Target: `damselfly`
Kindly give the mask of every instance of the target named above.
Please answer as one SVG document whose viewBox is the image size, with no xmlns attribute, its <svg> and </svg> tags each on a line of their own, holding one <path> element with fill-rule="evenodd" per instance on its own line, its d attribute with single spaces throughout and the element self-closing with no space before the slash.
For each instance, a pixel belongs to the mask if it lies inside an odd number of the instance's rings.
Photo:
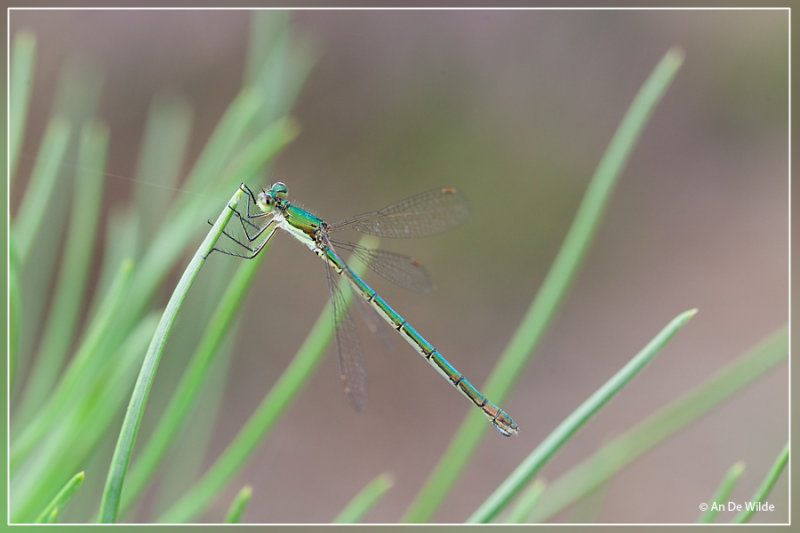
<svg viewBox="0 0 800 533">
<path fill-rule="evenodd" d="M 288 201 L 288 189 L 284 183 L 278 182 L 256 194 L 243 183 L 242 188 L 248 198 L 245 215 L 235 211 L 249 244 L 226 232 L 227 236 L 248 251 L 242 254 L 220 249 L 214 250 L 251 260 L 260 253 L 279 228 L 291 234 L 324 261 L 327 285 L 333 306 L 339 370 L 348 400 L 357 411 L 363 411 L 366 401 L 366 374 L 363 354 L 355 327 L 334 276 L 343 275 L 358 294 L 436 370 L 481 410 L 502 435 L 509 436 L 518 433 L 518 426 L 507 413 L 489 401 L 424 338 L 351 269 L 338 253 L 339 249 L 349 250 L 380 276 L 402 287 L 419 292 L 428 292 L 433 287 L 426 272 L 419 263 L 403 255 L 381 250 L 375 250 L 335 239 L 330 236 L 339 230 L 353 230 L 382 237 L 401 238 L 422 237 L 439 233 L 463 222 L 469 214 L 468 203 L 459 192 L 451 188 L 439 188 L 413 196 L 374 212 L 366 213 L 332 224 Z M 251 214 L 251 205 L 257 210 Z"/>
</svg>

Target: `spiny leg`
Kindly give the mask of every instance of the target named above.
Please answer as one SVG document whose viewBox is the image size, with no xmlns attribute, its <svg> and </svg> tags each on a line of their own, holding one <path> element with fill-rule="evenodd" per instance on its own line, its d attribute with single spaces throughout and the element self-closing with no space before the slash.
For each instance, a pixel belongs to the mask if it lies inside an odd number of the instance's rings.
<svg viewBox="0 0 800 533">
<path fill-rule="evenodd" d="M 227 255 L 245 259 L 252 259 L 256 257 L 276 233 L 278 226 L 274 226 L 266 238 L 254 249 L 241 242 L 223 230 L 223 234 L 242 247 L 251 252 L 248 254 L 240 254 L 219 248 L 215 247 L 210 250 L 208 254 L 204 257 L 207 258 L 212 252 L 217 251 Z M 271 222 L 263 227 L 265 229 L 272 225 L 272 220 Z"/>
</svg>

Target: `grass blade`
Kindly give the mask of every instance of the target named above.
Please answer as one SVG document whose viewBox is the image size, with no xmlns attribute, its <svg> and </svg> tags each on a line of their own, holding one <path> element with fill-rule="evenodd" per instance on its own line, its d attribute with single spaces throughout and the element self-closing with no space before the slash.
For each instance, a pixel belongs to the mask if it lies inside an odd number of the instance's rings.
<svg viewBox="0 0 800 533">
<path fill-rule="evenodd" d="M 702 514 L 697 521 L 700 523 L 713 523 L 719 512 L 719 509 L 725 505 L 734 487 L 743 473 L 745 466 L 743 462 L 739 461 L 730 468 L 722 482 L 709 502 L 708 508 Z"/>
<path fill-rule="evenodd" d="M 363 518 L 389 489 L 393 486 L 394 482 L 393 476 L 387 473 L 383 473 L 372 481 L 358 493 L 334 519 L 333 523 L 357 523 Z"/>
<path fill-rule="evenodd" d="M 84 472 L 80 472 L 72 477 L 53 499 L 44 509 L 36 519 L 35 522 L 40 523 L 54 521 L 58 514 L 58 509 L 63 509 L 74 493 L 81 485 L 85 477 Z M 51 521 L 51 516 L 54 511 L 56 514 Z"/>
<path fill-rule="evenodd" d="M 12 185 L 23 141 L 33 83 L 36 54 L 36 39 L 34 35 L 26 31 L 21 31 L 16 34 L 13 43 L 9 84 L 9 184 Z"/>
<path fill-rule="evenodd" d="M 239 492 L 232 503 L 226 515 L 224 522 L 227 523 L 239 523 L 244 513 L 252 495 L 252 487 L 246 484 Z"/>
<path fill-rule="evenodd" d="M 109 470 L 101 503 L 100 522 L 115 522 L 121 493 L 130 457 L 147 398 L 163 348 L 181 305 L 193 281 L 231 216 L 241 197 L 242 191 L 238 189 L 224 208 L 212 228 L 188 265 L 169 300 L 144 359 L 120 432 Z"/>
<path fill-rule="evenodd" d="M 56 291 L 36 362 L 33 368 L 16 416 L 19 422 L 27 420 L 33 412 L 41 406 L 42 402 L 52 391 L 76 332 L 76 326 L 83 300 L 99 221 L 105 164 L 108 148 L 109 133 L 104 125 L 96 121 L 87 123 L 81 131 L 77 179 L 76 184 L 78 194 L 74 195 L 63 261 L 56 286 Z"/>
<path fill-rule="evenodd" d="M 682 52 L 672 48 L 662 59 L 638 92 L 609 145 L 593 176 L 563 244 L 536 297 L 482 389 L 487 396 L 500 405 L 529 361 L 566 295 L 588 250 L 617 181 L 647 121 L 677 72 L 682 62 Z M 435 469 L 405 515 L 404 520 L 410 522 L 428 522 L 456 481 L 486 432 L 484 417 L 476 410 L 472 410 L 460 427 Z"/>
<path fill-rule="evenodd" d="M 752 516 L 757 510 L 756 503 L 763 503 L 766 499 L 783 471 L 788 461 L 789 453 L 789 443 L 787 443 L 781 452 L 761 485 L 753 498 L 746 504 L 746 508 L 735 517 L 731 522 L 734 523 L 744 523 L 749 521 Z"/>
<path fill-rule="evenodd" d="M 56 523 L 59 515 L 59 507 L 55 507 L 50 514 L 44 522 L 47 523 Z"/>
<path fill-rule="evenodd" d="M 48 402 L 35 418 L 16 435 L 11 444 L 10 463 L 12 471 L 19 462 L 24 459 L 35 445 L 42 440 L 50 428 L 54 427 L 62 413 L 72 402 L 77 390 L 86 385 L 87 370 L 92 360 L 96 357 L 104 337 L 108 334 L 109 329 L 113 323 L 113 319 L 125 302 L 132 278 L 133 270 L 133 263 L 127 259 L 120 266 L 117 276 L 103 300 L 97 313 L 87 329 L 85 337 L 65 372 L 64 376 L 52 394 Z"/>
<path fill-rule="evenodd" d="M 127 259 L 121 265 L 116 277 L 104 298 L 95 317 L 91 322 L 84 338 L 58 386 L 51 394 L 49 402 L 12 442 L 10 460 L 12 467 L 19 461 L 56 421 L 76 389 L 85 384 L 87 366 L 95 355 L 101 342 L 113 322 L 113 318 L 125 302 L 125 296 L 129 289 L 133 271 L 133 263 Z"/>
<path fill-rule="evenodd" d="M 539 500 L 541 495 L 546 487 L 546 483 L 541 479 L 535 479 L 529 486 L 520 496 L 516 506 L 512 509 L 507 518 L 504 522 L 509 523 L 526 523 L 528 519 Z"/>
<path fill-rule="evenodd" d="M 9 389 L 8 396 L 11 398 L 14 386 L 17 368 L 17 362 L 21 329 L 21 321 L 22 305 L 20 293 L 21 293 L 19 271 L 20 267 L 19 260 L 19 255 L 13 237 L 8 241 L 9 251 L 9 268 L 8 272 L 9 302 L 8 340 L 9 344 L 9 378 Z M 13 230 L 9 228 L 9 234 L 13 233 Z"/>
<path fill-rule="evenodd" d="M 136 172 L 135 191 L 135 204 L 142 221 L 144 238 L 149 240 L 160 226 L 173 192 L 177 185 L 190 136 L 193 115 L 191 105 L 184 99 L 178 96 L 162 94 L 155 97 L 149 108 Z M 153 194 L 154 189 L 164 193 Z"/>
<path fill-rule="evenodd" d="M 126 511 L 146 487 L 172 444 L 182 429 L 199 393 L 208 376 L 209 369 L 241 309 L 248 290 L 268 251 L 266 248 L 255 260 L 244 261 L 230 283 L 223 297 L 219 302 L 199 344 L 167 407 L 163 412 L 156 428 L 140 454 L 134 462 L 123 497 L 121 512 Z"/>
<path fill-rule="evenodd" d="M 537 522 L 544 521 L 567 506 L 593 491 L 634 460 L 684 427 L 698 419 L 771 369 L 786 357 L 788 350 L 787 332 L 785 327 L 701 385 L 693 389 L 599 449 L 595 454 L 550 484 L 533 513 L 531 520 Z"/>
<path fill-rule="evenodd" d="M 203 477 L 177 502 L 159 518 L 158 522 L 176 523 L 189 521 L 204 511 L 251 456 L 308 380 L 320 362 L 333 335 L 333 326 L 331 318 L 331 305 L 329 301 L 292 361 L 234 439 Z M 360 245 L 366 247 L 374 247 L 377 239 L 367 236 L 358 241 Z M 350 303 L 352 295 L 346 280 L 342 279 L 346 302 Z M 352 266 L 355 273 L 361 277 L 366 267 L 358 262 Z"/>
<path fill-rule="evenodd" d="M 566 442 L 659 353 L 678 331 L 696 314 L 696 310 L 689 310 L 677 316 L 632 359 L 565 419 L 542 442 L 512 473 L 476 511 L 467 521 L 471 523 L 486 523 L 495 517 L 519 492 Z"/>
<path fill-rule="evenodd" d="M 31 248 L 47 214 L 47 209 L 42 207 L 49 204 L 56 188 L 57 180 L 69 142 L 70 134 L 70 125 L 63 117 L 56 117 L 51 120 L 46 131 L 38 153 L 30 182 L 15 218 L 14 230 L 14 236 L 22 267 L 26 266 Z"/>
</svg>

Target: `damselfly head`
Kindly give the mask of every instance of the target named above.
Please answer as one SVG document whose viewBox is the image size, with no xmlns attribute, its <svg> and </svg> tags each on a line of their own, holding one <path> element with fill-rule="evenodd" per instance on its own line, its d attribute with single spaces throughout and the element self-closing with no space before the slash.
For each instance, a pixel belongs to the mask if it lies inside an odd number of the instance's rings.
<svg viewBox="0 0 800 533">
<path fill-rule="evenodd" d="M 263 191 L 258 194 L 256 201 L 258 207 L 262 212 L 267 213 L 271 212 L 274 208 L 276 204 L 276 198 L 272 195 L 271 191 Z"/>
<path fill-rule="evenodd" d="M 263 190 L 257 197 L 256 202 L 260 210 L 265 213 L 271 212 L 282 201 L 288 199 L 288 189 L 284 183 L 280 182 L 276 182 L 271 186 L 269 190 Z"/>
</svg>

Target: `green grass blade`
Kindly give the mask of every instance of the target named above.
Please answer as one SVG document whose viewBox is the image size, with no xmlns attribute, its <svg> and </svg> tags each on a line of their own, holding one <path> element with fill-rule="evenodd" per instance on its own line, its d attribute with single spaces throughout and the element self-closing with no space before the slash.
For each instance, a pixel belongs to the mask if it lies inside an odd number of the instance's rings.
<svg viewBox="0 0 800 533">
<path fill-rule="evenodd" d="M 136 172 L 135 191 L 135 208 L 142 218 L 144 238 L 149 240 L 160 226 L 177 185 L 190 136 L 193 116 L 191 105 L 183 98 L 169 94 L 162 94 L 155 97 L 149 109 Z"/>
<path fill-rule="evenodd" d="M 48 205 L 55 192 L 57 180 L 70 139 L 70 125 L 63 117 L 56 117 L 51 120 L 46 131 L 38 153 L 30 181 L 14 221 L 14 236 L 22 267 L 25 268 L 32 247 L 47 214 L 47 210 L 44 206 Z"/>
<path fill-rule="evenodd" d="M 147 486 L 167 452 L 183 428 L 197 397 L 208 377 L 208 372 L 226 337 L 243 306 L 243 300 L 248 295 L 248 290 L 264 259 L 268 254 L 265 248 L 255 260 L 244 261 L 232 279 L 225 293 L 219 302 L 198 346 L 168 405 L 161 415 L 159 422 L 141 453 L 134 461 L 123 496 L 120 512 L 125 512 Z"/>
<path fill-rule="evenodd" d="M 14 485 L 15 495 L 22 503 L 15 508 L 15 514 L 24 517 L 41 506 L 40 499 L 54 493 L 67 477 L 77 468 L 84 467 L 103 438 L 113 434 L 131 390 L 137 367 L 152 335 L 159 317 L 152 314 L 144 318 L 115 352 L 115 361 L 92 386 L 87 386 L 86 394 L 75 399 L 75 403 L 48 433 L 46 439 L 37 447 L 36 452 L 20 470 Z"/>
<path fill-rule="evenodd" d="M 388 473 L 383 473 L 372 481 L 358 493 L 334 519 L 333 523 L 356 523 L 362 520 L 362 519 L 394 484 L 393 476 Z"/>
<path fill-rule="evenodd" d="M 278 154 L 288 144 L 297 136 L 299 129 L 296 123 L 290 119 L 279 119 L 259 133 L 246 145 L 242 149 L 224 172 L 224 181 L 231 184 L 240 182 L 242 176 L 253 176 Z"/>
<path fill-rule="evenodd" d="M 785 468 L 788 461 L 789 453 L 789 443 L 787 443 L 779 455 L 753 498 L 747 503 L 747 507 L 735 517 L 733 518 L 732 523 L 745 523 L 749 521 L 752 516 L 757 510 L 755 506 L 756 503 L 764 503 L 767 497 Z"/>
<path fill-rule="evenodd" d="M 76 490 L 80 487 L 85 477 L 84 472 L 80 472 L 72 477 L 58 493 L 54 498 L 44 509 L 35 520 L 36 524 L 50 521 L 51 515 L 55 510 L 57 518 L 58 513 L 57 509 L 62 509 L 70 499 Z"/>
<path fill-rule="evenodd" d="M 252 455 L 311 376 L 314 370 L 318 366 L 333 335 L 333 326 L 331 316 L 331 306 L 329 302 L 317 320 L 297 353 L 256 410 L 228 447 L 223 452 L 199 482 L 194 485 L 186 494 L 159 518 L 158 522 L 176 523 L 189 521 L 205 510 Z M 377 240 L 368 236 L 361 239 L 359 245 L 366 247 L 374 247 Z M 345 280 L 341 279 L 348 305 L 351 300 L 352 294 Z M 362 275 L 365 269 L 364 264 L 356 263 L 352 268 L 357 275 Z"/>
<path fill-rule="evenodd" d="M 535 479 L 529 486 L 520 496 L 516 505 L 511 511 L 504 522 L 509 523 L 523 523 L 527 522 L 529 517 L 539 500 L 541 495 L 546 487 L 546 483 L 541 479 Z"/>
<path fill-rule="evenodd" d="M 56 286 L 56 290 L 36 362 L 33 368 L 16 416 L 21 421 L 27 420 L 31 414 L 41 406 L 42 402 L 51 392 L 63 365 L 67 352 L 75 337 L 77 321 L 84 298 L 100 213 L 105 163 L 108 149 L 109 130 L 102 124 L 96 121 L 87 123 L 81 131 L 78 165 L 79 170 L 76 183 L 78 194 L 73 195 L 73 202 L 63 261 Z"/>
<path fill-rule="evenodd" d="M 238 523 L 240 522 L 252 495 L 252 486 L 246 485 L 238 492 L 228 511 L 224 520 L 225 523 Z"/>
<path fill-rule="evenodd" d="M 9 91 L 9 182 L 12 186 L 23 141 L 33 83 L 36 54 L 36 39 L 34 35 L 26 31 L 19 31 L 14 38 L 10 68 Z"/>
<path fill-rule="evenodd" d="M 191 191 L 202 191 L 211 186 L 215 178 L 221 174 L 226 163 L 239 145 L 248 126 L 255 118 L 259 110 L 263 104 L 263 100 L 259 93 L 251 88 L 245 86 L 232 102 L 221 119 L 192 169 L 184 187 Z"/>
<path fill-rule="evenodd" d="M 656 356 L 680 329 L 696 314 L 696 310 L 691 310 L 678 315 L 661 331 L 632 359 L 556 427 L 542 442 L 506 479 L 467 521 L 471 523 L 487 523 L 500 513 L 518 493 L 574 434 Z"/>
<path fill-rule="evenodd" d="M 17 434 L 12 433 L 10 460 L 12 473 L 16 465 L 28 455 L 33 447 L 42 440 L 49 430 L 54 427 L 65 409 L 74 402 L 74 398 L 79 397 L 78 391 L 85 387 L 92 361 L 97 358 L 103 338 L 107 335 L 116 315 L 126 302 L 126 296 L 130 288 L 134 270 L 132 261 L 123 261 L 116 278 L 102 302 L 96 315 L 89 325 L 84 339 L 66 370 L 64 376 L 52 394 L 48 402 L 35 418 Z"/>
<path fill-rule="evenodd" d="M 496 403 L 501 404 L 529 361 L 566 295 L 588 250 L 617 181 L 644 127 L 681 65 L 683 56 L 680 51 L 673 49 L 665 55 L 638 92 L 609 145 L 593 176 L 563 244 L 536 297 L 482 389 Z M 486 432 L 485 419 L 478 410 L 472 410 L 460 427 L 435 469 L 405 515 L 404 520 L 410 522 L 425 522 L 430 520 L 458 478 Z"/>
<path fill-rule="evenodd" d="M 8 333 L 9 351 L 9 398 L 11 395 L 15 382 L 19 344 L 21 332 L 21 319 L 22 309 L 19 269 L 19 255 L 13 237 L 9 241 L 9 276 L 8 280 L 9 290 L 9 329 Z M 10 234 L 13 230 L 9 229 Z"/>
<path fill-rule="evenodd" d="M 787 356 L 788 348 L 787 332 L 785 328 L 776 333 L 702 384 L 690 391 L 605 445 L 590 457 L 550 484 L 533 513 L 532 521 L 543 522 L 567 506 L 590 493 L 644 453 L 698 419 L 770 370 Z"/>
<path fill-rule="evenodd" d="M 736 463 L 730 468 L 722 482 L 712 497 L 708 504 L 708 508 L 702 513 L 698 520 L 699 523 L 713 523 L 721 507 L 724 507 L 734 487 L 743 473 L 745 466 L 741 461 Z"/>
<path fill-rule="evenodd" d="M 223 209 L 213 226 L 193 257 L 177 284 L 176 288 L 169 300 L 144 359 L 128 407 L 114 452 L 108 474 L 101 503 L 100 521 L 109 523 L 115 521 L 120 501 L 120 497 L 128 465 L 138 429 L 144 410 L 147 398 L 158 364 L 162 351 L 184 299 L 206 257 L 210 253 L 241 198 L 242 190 L 237 190 L 228 204 Z"/>
<path fill-rule="evenodd" d="M 58 507 L 55 507 L 44 522 L 47 523 L 56 523 L 59 515 L 59 511 Z"/>
</svg>

